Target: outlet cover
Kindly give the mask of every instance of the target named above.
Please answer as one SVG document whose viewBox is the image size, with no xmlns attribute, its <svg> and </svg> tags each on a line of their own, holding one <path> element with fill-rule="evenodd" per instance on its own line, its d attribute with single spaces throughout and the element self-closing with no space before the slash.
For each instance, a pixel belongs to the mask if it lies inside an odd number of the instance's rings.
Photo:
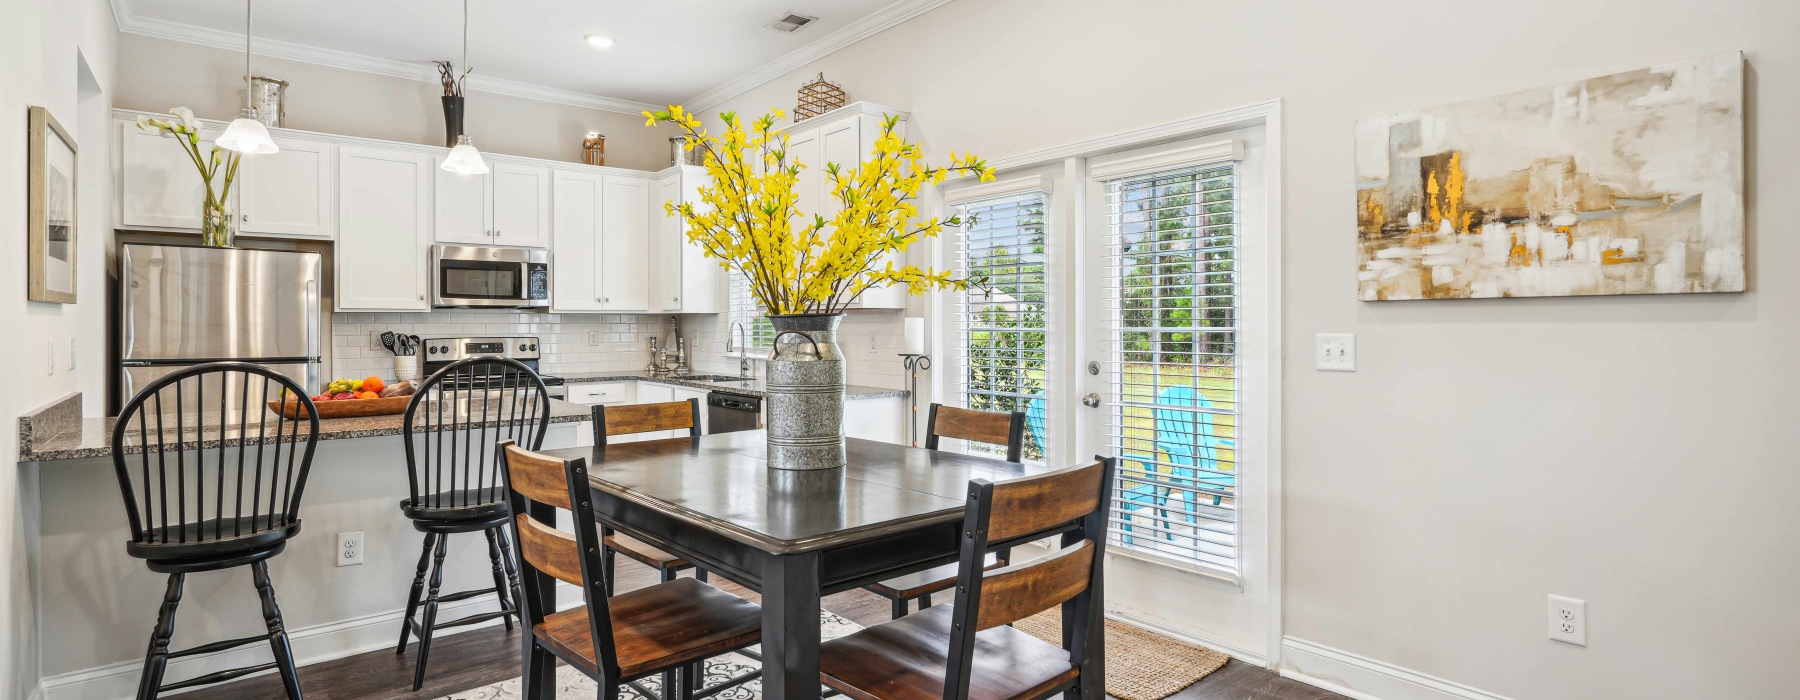
<svg viewBox="0 0 1800 700">
<path fill-rule="evenodd" d="M 1585 601 L 1556 595 L 1548 595 L 1548 631 L 1550 639 L 1582 647 L 1586 647 L 1586 632 Z"/>
<path fill-rule="evenodd" d="M 1316 369 L 1320 371 L 1331 371 L 1354 372 L 1356 368 L 1355 334 L 1341 334 L 1321 333 L 1316 335 Z"/>
<path fill-rule="evenodd" d="M 363 543 L 364 533 L 360 531 L 338 533 L 337 537 L 336 558 L 336 565 L 342 567 L 362 564 L 364 550 Z"/>
</svg>

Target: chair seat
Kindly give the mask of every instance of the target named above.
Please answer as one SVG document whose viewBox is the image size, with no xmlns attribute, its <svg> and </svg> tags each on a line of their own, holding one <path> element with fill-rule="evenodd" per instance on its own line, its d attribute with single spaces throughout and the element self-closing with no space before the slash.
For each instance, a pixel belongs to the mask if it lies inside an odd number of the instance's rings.
<svg viewBox="0 0 1800 700">
<path fill-rule="evenodd" d="M 615 647 L 623 679 L 633 679 L 753 644 L 761 638 L 761 610 L 758 605 L 688 577 L 609 597 Z M 544 622 L 534 627 L 533 633 L 565 660 L 582 667 L 591 676 L 599 675 L 586 605 L 545 616 Z"/>
<path fill-rule="evenodd" d="M 652 567 L 663 569 L 679 569 L 691 566 L 691 562 L 621 532 L 603 538 L 604 546 L 628 557 Z"/>
<path fill-rule="evenodd" d="M 953 606 L 936 606 L 890 622 L 883 623 L 822 644 L 820 654 L 821 681 L 849 697 L 864 700 L 941 700 L 944 696 L 944 677 L 947 666 Z M 1007 700 L 1023 697 L 1035 697 L 1078 676 L 1065 650 L 1004 624 L 977 633 L 969 697 L 973 700 Z"/>
<path fill-rule="evenodd" d="M 278 515 L 255 518 L 224 518 L 168 527 L 147 528 L 145 542 L 128 542 L 126 550 L 131 557 L 155 561 L 193 560 L 197 562 L 215 560 L 238 560 L 247 555 L 278 548 L 300 531 L 300 522 L 257 531 L 257 527 L 267 528 L 270 521 L 279 523 L 284 516 Z"/>
<path fill-rule="evenodd" d="M 958 564 L 953 562 L 922 571 L 898 576 L 865 586 L 865 589 L 891 599 L 909 600 L 925 595 L 949 589 L 955 585 L 958 572 Z M 999 560 L 994 553 L 989 552 L 985 560 L 985 567 L 989 569 L 1007 565 L 1004 561 Z"/>
<path fill-rule="evenodd" d="M 400 508 L 408 518 L 425 521 L 456 521 L 481 520 L 497 516 L 504 520 L 509 513 L 505 490 L 499 487 L 478 489 L 469 489 L 438 493 L 422 499 L 423 503 L 438 505 L 414 507 L 410 498 L 400 501 Z"/>
</svg>

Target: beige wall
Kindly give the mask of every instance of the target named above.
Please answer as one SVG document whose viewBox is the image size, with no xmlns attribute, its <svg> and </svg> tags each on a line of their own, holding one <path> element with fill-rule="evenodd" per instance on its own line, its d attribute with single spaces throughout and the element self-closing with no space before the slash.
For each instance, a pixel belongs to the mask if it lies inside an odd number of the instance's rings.
<svg viewBox="0 0 1800 700">
<path fill-rule="evenodd" d="M 792 108 L 795 86 L 821 70 L 859 99 L 910 109 L 913 132 L 940 158 L 950 148 L 1001 157 L 1278 98 L 1284 101 L 1283 207 L 1285 634 L 1513 698 L 1687 697 L 1774 698 L 1799 696 L 1800 592 L 1800 435 L 1792 426 L 1800 374 L 1780 361 L 1800 342 L 1800 240 L 1788 232 L 1800 217 L 1799 149 L 1800 5 L 1787 0 L 1647 0 L 1626 4 L 1585 0 L 1306 2 L 960 0 L 707 110 L 759 114 L 771 105 Z M 1747 55 L 1750 293 L 1717 295 L 1377 303 L 1357 302 L 1352 131 L 1357 119 L 1736 50 Z M 1546 593 L 1587 599 L 1591 645 L 1581 649 L 1546 640 Z M 1314 372 L 1311 351 L 1317 332 L 1356 332 L 1361 358 L 1354 374 Z M 1169 609 L 1169 625 L 1192 627 L 1205 611 Z M 1230 640 L 1262 649 L 1262 638 Z"/>
<path fill-rule="evenodd" d="M 286 126 L 297 129 L 421 144 L 444 145 L 444 122 L 438 84 L 259 56 L 254 67 L 257 74 L 289 80 Z M 667 126 L 650 129 L 639 116 L 473 91 L 467 94 L 466 132 L 484 152 L 579 162 L 581 141 L 590 130 L 608 135 L 608 166 L 655 171 L 668 166 Z M 203 118 L 230 120 L 243 105 L 243 53 L 128 34 L 119 37 L 119 108 L 161 112 L 176 106 L 188 106 Z"/>
</svg>

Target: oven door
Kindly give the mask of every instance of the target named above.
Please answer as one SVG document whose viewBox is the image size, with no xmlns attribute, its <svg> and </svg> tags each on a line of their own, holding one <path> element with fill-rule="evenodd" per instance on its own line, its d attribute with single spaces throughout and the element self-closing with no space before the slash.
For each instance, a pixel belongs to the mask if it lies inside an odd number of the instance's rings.
<svg viewBox="0 0 1800 700">
<path fill-rule="evenodd" d="M 548 250 L 438 245 L 432 247 L 430 266 L 432 277 L 432 306 L 442 308 L 487 307 L 510 308 L 548 307 L 549 303 Z"/>
</svg>

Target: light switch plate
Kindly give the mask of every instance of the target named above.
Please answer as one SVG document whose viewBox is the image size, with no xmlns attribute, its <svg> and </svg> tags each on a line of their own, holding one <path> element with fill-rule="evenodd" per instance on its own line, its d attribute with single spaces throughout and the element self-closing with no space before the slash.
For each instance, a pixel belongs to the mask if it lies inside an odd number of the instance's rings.
<svg viewBox="0 0 1800 700">
<path fill-rule="evenodd" d="M 1331 371 L 1354 372 L 1356 368 L 1356 355 L 1355 334 L 1319 333 L 1316 337 L 1316 369 L 1322 371 Z"/>
</svg>

